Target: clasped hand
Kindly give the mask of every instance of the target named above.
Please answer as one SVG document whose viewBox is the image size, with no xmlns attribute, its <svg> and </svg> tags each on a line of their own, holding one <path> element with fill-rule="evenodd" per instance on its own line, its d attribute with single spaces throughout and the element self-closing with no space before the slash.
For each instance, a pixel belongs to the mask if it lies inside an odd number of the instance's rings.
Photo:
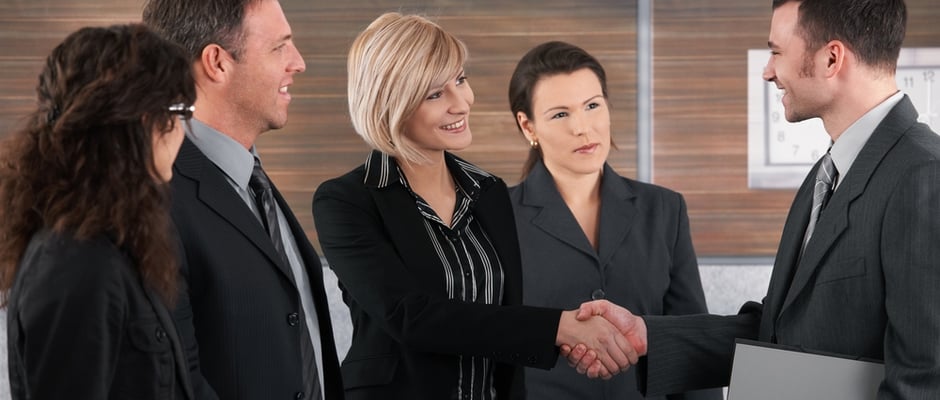
<svg viewBox="0 0 940 400">
<path fill-rule="evenodd" d="M 592 378 L 608 379 L 636 364 L 639 358 L 645 355 L 647 350 L 647 338 L 645 321 L 624 308 L 605 300 L 597 300 L 582 304 L 578 310 L 564 311 L 561 318 L 556 343 L 561 347 L 561 356 L 568 358 L 568 363 L 580 373 Z"/>
</svg>

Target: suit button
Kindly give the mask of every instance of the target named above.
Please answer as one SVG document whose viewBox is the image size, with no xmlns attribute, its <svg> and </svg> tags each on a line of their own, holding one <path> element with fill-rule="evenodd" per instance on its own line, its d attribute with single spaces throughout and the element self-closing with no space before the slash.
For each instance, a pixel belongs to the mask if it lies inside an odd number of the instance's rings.
<svg viewBox="0 0 940 400">
<path fill-rule="evenodd" d="M 537 363 L 538 362 L 538 358 L 535 356 L 529 356 L 527 360 L 528 364 L 533 365 Z"/>
<path fill-rule="evenodd" d="M 166 333 L 162 328 L 157 328 L 155 331 L 155 337 L 158 342 L 164 342 L 166 339 L 167 334 Z"/>
<path fill-rule="evenodd" d="M 287 321 L 290 326 L 297 326 L 299 323 L 299 314 L 295 312 L 287 315 Z"/>
<path fill-rule="evenodd" d="M 303 399 L 305 395 L 304 392 L 298 392 L 296 393 L 294 398 L 298 400 Z"/>
<path fill-rule="evenodd" d="M 591 299 L 594 300 L 598 300 L 605 299 L 606 295 L 605 291 L 601 289 L 595 289 L 591 294 Z"/>
</svg>

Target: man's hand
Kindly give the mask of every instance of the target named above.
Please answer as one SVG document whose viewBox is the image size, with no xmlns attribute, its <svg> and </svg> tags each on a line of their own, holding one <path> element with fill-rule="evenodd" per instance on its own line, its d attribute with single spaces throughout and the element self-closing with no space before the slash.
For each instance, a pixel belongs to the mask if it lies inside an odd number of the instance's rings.
<svg viewBox="0 0 940 400">
<path fill-rule="evenodd" d="M 580 321 L 586 321 L 594 317 L 602 317 L 615 326 L 618 331 L 628 340 L 633 349 L 627 353 L 643 356 L 647 351 L 647 334 L 645 322 L 640 318 L 624 308 L 605 300 L 598 300 L 584 303 L 579 308 L 576 318 Z M 580 373 L 585 374 L 591 378 L 599 377 L 608 379 L 613 375 L 628 368 L 620 365 L 620 370 L 611 370 L 609 363 L 599 362 L 597 353 L 580 343 L 573 347 L 567 344 L 561 345 L 561 355 L 567 358 L 570 365 L 574 367 Z M 635 365 L 637 357 L 630 357 L 630 364 Z"/>
</svg>

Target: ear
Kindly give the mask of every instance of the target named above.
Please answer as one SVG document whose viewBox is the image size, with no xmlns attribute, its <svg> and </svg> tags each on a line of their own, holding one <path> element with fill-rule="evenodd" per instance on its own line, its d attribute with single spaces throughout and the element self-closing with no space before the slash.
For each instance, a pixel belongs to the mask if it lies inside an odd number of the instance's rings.
<svg viewBox="0 0 940 400">
<path fill-rule="evenodd" d="M 839 40 L 832 40 L 826 44 L 823 48 L 824 53 L 826 57 L 826 77 L 832 77 L 837 75 L 845 65 L 847 54 L 846 55 L 847 50 L 845 44 Z"/>
<path fill-rule="evenodd" d="M 228 74 L 234 69 L 234 58 L 223 48 L 216 44 L 208 44 L 202 51 L 199 63 L 209 80 L 216 82 L 223 82 L 228 80 Z"/>
<path fill-rule="evenodd" d="M 532 125 L 533 125 L 532 121 L 528 118 L 524 112 L 520 111 L 516 113 L 517 124 L 521 130 L 527 141 L 536 141 L 537 139 Z"/>
</svg>

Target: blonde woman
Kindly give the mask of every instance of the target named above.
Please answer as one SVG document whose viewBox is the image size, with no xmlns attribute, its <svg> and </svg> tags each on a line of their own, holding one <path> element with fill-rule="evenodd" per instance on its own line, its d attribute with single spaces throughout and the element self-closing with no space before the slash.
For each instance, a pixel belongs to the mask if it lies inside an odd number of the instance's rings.
<svg viewBox="0 0 940 400">
<path fill-rule="evenodd" d="M 593 350 L 606 371 L 618 372 L 636 360 L 632 345 L 602 317 L 578 322 L 570 311 L 522 306 L 522 287 L 518 245 L 506 185 L 498 178 L 449 153 L 471 145 L 470 110 L 475 98 L 463 67 L 468 55 L 464 44 L 424 17 L 391 13 L 380 16 L 360 34 L 351 47 L 348 60 L 350 113 L 355 130 L 373 149 L 364 164 L 345 175 L 321 184 L 313 199 L 313 212 L 324 255 L 337 275 L 354 323 L 354 336 L 342 369 L 346 399 L 488 399 L 523 398 L 522 365 L 548 369 L 555 365 L 560 344 L 584 344 L 578 348 Z"/>
</svg>

